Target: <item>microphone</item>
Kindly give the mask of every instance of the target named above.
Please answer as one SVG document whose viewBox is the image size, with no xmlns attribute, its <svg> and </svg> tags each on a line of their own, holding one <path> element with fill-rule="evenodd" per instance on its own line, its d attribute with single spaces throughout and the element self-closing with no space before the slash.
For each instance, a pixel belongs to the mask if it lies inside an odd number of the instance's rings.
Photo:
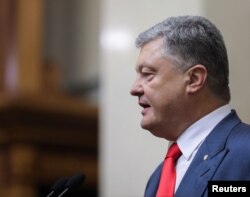
<svg viewBox="0 0 250 197">
<path fill-rule="evenodd" d="M 75 175 L 68 180 L 65 184 L 65 188 L 58 196 L 58 197 L 62 197 L 68 193 L 69 193 L 78 188 L 83 183 L 85 179 L 85 175 L 81 174 L 77 174 Z"/>
<path fill-rule="evenodd" d="M 64 177 L 65 178 L 61 178 L 55 182 L 53 186 L 51 188 L 51 192 L 45 197 L 51 197 L 60 192 L 64 189 L 64 187 L 68 180 L 68 178 Z"/>
</svg>

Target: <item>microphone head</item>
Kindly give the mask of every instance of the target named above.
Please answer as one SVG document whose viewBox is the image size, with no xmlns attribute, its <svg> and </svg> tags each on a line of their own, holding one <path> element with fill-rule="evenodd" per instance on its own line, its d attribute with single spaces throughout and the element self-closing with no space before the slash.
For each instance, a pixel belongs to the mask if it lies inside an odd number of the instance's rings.
<svg viewBox="0 0 250 197">
<path fill-rule="evenodd" d="M 61 178 L 54 183 L 55 184 L 51 187 L 51 191 L 52 190 L 56 192 L 59 192 L 63 190 L 65 188 L 65 184 L 67 183 L 69 179 L 65 177 L 64 177 L 62 178 Z"/>
<path fill-rule="evenodd" d="M 61 179 L 57 180 L 51 188 L 51 192 L 45 197 L 51 197 L 56 195 L 61 192 L 62 192 L 62 191 L 65 187 L 66 182 L 67 184 L 68 178 L 59 178 Z"/>
<path fill-rule="evenodd" d="M 69 190 L 74 190 L 78 188 L 83 183 L 85 179 L 85 175 L 80 173 L 78 174 L 77 174 L 73 176 L 66 182 L 65 187 L 69 188 Z"/>
</svg>

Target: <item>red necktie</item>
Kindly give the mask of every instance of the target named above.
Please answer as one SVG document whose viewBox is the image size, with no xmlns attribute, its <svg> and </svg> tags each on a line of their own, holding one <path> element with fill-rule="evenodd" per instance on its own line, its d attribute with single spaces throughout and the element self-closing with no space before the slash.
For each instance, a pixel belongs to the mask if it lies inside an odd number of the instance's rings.
<svg viewBox="0 0 250 197">
<path fill-rule="evenodd" d="M 181 153 L 181 152 L 177 144 L 175 143 L 173 143 L 170 147 L 167 153 L 167 155 L 164 161 L 163 167 L 161 175 L 160 183 L 158 189 L 156 197 L 174 197 L 175 186 L 176 178 L 175 164 L 178 158 L 180 157 Z"/>
</svg>

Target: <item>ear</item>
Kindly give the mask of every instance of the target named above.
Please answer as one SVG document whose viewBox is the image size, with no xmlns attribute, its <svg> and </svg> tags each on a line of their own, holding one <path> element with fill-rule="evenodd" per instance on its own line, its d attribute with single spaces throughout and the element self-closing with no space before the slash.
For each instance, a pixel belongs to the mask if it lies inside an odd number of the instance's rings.
<svg viewBox="0 0 250 197">
<path fill-rule="evenodd" d="M 198 65 L 193 66 L 186 71 L 187 83 L 186 90 L 188 94 L 193 94 L 197 92 L 203 87 L 204 87 L 205 81 L 206 83 L 207 75 L 208 75 L 206 67 L 203 65 L 198 64 Z"/>
</svg>

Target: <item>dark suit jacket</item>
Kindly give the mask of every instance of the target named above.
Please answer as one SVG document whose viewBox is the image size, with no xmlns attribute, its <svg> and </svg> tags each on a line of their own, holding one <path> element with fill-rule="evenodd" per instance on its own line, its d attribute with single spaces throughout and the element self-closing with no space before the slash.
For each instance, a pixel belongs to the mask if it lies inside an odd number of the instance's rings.
<svg viewBox="0 0 250 197">
<path fill-rule="evenodd" d="M 195 157 L 190 165 L 181 182 L 175 194 L 175 197 L 185 197 L 189 196 L 194 197 L 203 197 L 207 196 L 207 185 L 209 180 L 250 180 L 250 126 L 241 122 L 234 110 L 233 110 L 229 115 L 222 120 L 212 131 L 207 137 L 200 147 Z M 146 187 L 145 193 L 144 197 L 155 197 L 156 195 L 162 168 L 162 162 L 151 176 Z M 204 160 L 204 155 L 208 155 L 208 159 Z"/>
</svg>

